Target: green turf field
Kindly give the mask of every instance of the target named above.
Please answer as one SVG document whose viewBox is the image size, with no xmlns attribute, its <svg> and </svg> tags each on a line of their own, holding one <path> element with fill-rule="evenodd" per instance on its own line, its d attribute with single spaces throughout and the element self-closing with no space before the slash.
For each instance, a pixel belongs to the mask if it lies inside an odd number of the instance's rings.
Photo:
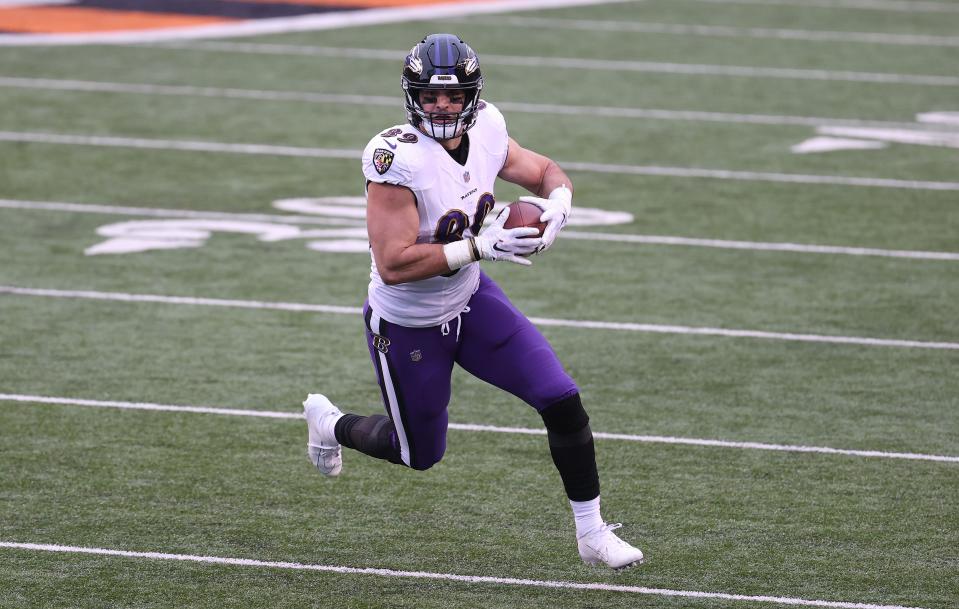
<svg viewBox="0 0 959 609">
<path fill-rule="evenodd" d="M 959 113 L 959 2 L 846 2 L 839 7 L 676 0 L 648 1 L 200 42 L 135 46 L 0 47 L 0 608 L 617 607 L 753 609 L 792 606 L 959 608 L 959 125 L 916 122 L 922 113 Z M 357 157 L 371 136 L 404 119 L 399 78 L 404 52 L 429 31 L 457 31 L 481 54 L 488 100 L 500 106 L 517 141 L 574 168 L 575 207 L 632 214 L 623 224 L 578 223 L 530 268 L 483 264 L 522 310 L 537 320 L 580 386 L 594 431 L 626 437 L 597 439 L 604 515 L 648 555 L 646 565 L 616 574 L 579 562 L 570 512 L 542 435 L 451 429 L 446 459 L 428 472 L 413 472 L 346 451 L 342 477 L 324 480 L 305 459 L 306 425 L 295 417 L 307 392 L 323 392 L 344 409 L 370 415 L 382 411 L 359 315 L 369 275 L 368 253 L 328 251 L 340 239 L 363 242 L 359 215 L 283 211 L 276 200 L 349 196 L 353 211 L 364 189 Z M 451 409 L 452 422 L 537 431 L 543 424 L 532 409 L 457 370 Z M 884 128 L 899 135 L 860 137 L 884 148 L 796 154 L 790 148 L 817 136 L 817 122 Z M 192 247 L 85 255 L 112 237 L 139 239 L 193 226 Z M 15 543 L 261 561 L 243 565 L 17 548 Z M 102 402 L 251 410 L 272 418 L 90 406 Z M 724 26 L 736 35 L 630 32 L 630 24 Z M 900 41 L 815 40 L 815 32 L 884 33 Z M 767 449 L 681 443 L 687 439 L 763 444 Z M 700 74 L 669 72 L 663 64 L 712 66 Z M 866 455 L 783 450 L 784 446 L 872 452 Z M 327 305 L 344 309 L 296 311 L 269 303 Z M 892 140 L 938 133 L 938 145 Z M 519 196 L 517 187 L 501 183 L 500 202 Z M 317 98 L 315 94 L 371 96 L 367 101 Z M 649 237 L 712 241 L 648 244 Z M 614 71 L 582 60 L 624 62 Z M 239 151 L 237 144 L 288 147 Z M 347 570 L 305 570 L 274 563 Z M 368 50 L 397 51 L 393 60 Z"/>
</svg>

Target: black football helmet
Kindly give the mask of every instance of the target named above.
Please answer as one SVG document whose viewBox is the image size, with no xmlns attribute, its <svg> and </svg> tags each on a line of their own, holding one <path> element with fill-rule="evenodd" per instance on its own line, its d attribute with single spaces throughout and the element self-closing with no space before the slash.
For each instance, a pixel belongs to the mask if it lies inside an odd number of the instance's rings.
<svg viewBox="0 0 959 609">
<path fill-rule="evenodd" d="M 477 55 L 463 40 L 453 34 L 430 34 L 412 48 L 406 58 L 401 81 L 405 95 L 408 122 L 426 135 L 438 140 L 452 139 L 462 135 L 475 124 L 478 112 L 480 91 L 484 85 Z M 424 90 L 461 90 L 465 95 L 465 104 L 459 113 L 431 113 L 424 111 L 419 96 Z"/>
</svg>

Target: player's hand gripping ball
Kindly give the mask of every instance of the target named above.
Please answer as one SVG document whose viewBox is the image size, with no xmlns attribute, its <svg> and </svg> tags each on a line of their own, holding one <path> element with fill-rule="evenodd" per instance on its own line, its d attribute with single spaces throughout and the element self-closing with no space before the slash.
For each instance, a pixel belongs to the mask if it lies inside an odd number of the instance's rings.
<svg viewBox="0 0 959 609">
<path fill-rule="evenodd" d="M 538 229 L 538 233 L 526 238 L 531 238 L 542 237 L 548 223 L 539 221 L 544 211 L 534 204 L 522 201 L 518 201 L 509 204 L 509 215 L 503 227 L 509 229 L 521 227 L 529 227 Z"/>
</svg>

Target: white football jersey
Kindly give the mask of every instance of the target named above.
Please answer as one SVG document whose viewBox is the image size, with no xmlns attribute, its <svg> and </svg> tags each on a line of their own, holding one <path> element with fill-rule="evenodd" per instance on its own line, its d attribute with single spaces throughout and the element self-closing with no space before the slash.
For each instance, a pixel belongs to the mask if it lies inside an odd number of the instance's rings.
<svg viewBox="0 0 959 609">
<path fill-rule="evenodd" d="M 493 192 L 495 180 L 507 160 L 508 138 L 504 117 L 492 104 L 480 101 L 476 124 L 468 131 L 469 151 L 465 165 L 461 165 L 436 141 L 407 124 L 395 126 L 374 137 L 365 148 L 362 159 L 364 175 L 367 181 L 408 187 L 415 196 L 419 219 L 418 243 L 445 243 L 478 234 L 485 218 L 491 211 L 495 202 Z M 386 285 L 378 274 L 374 258 L 368 292 L 370 305 L 379 316 L 390 322 L 409 327 L 426 327 L 448 322 L 462 312 L 479 283 L 480 272 L 478 263 L 469 264 L 450 274 L 397 285 Z"/>
</svg>

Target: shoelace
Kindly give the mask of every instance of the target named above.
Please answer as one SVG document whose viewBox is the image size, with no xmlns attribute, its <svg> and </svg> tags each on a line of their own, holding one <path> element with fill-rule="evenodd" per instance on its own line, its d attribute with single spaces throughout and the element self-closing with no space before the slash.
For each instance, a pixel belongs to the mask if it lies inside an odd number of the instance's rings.
<svg viewBox="0 0 959 609">
<path fill-rule="evenodd" d="M 634 549 L 631 545 L 614 534 L 612 534 L 611 539 L 607 539 L 607 543 L 623 548 Z M 622 527 L 622 523 L 605 524 L 601 531 L 611 533 L 613 531 Z"/>
</svg>

